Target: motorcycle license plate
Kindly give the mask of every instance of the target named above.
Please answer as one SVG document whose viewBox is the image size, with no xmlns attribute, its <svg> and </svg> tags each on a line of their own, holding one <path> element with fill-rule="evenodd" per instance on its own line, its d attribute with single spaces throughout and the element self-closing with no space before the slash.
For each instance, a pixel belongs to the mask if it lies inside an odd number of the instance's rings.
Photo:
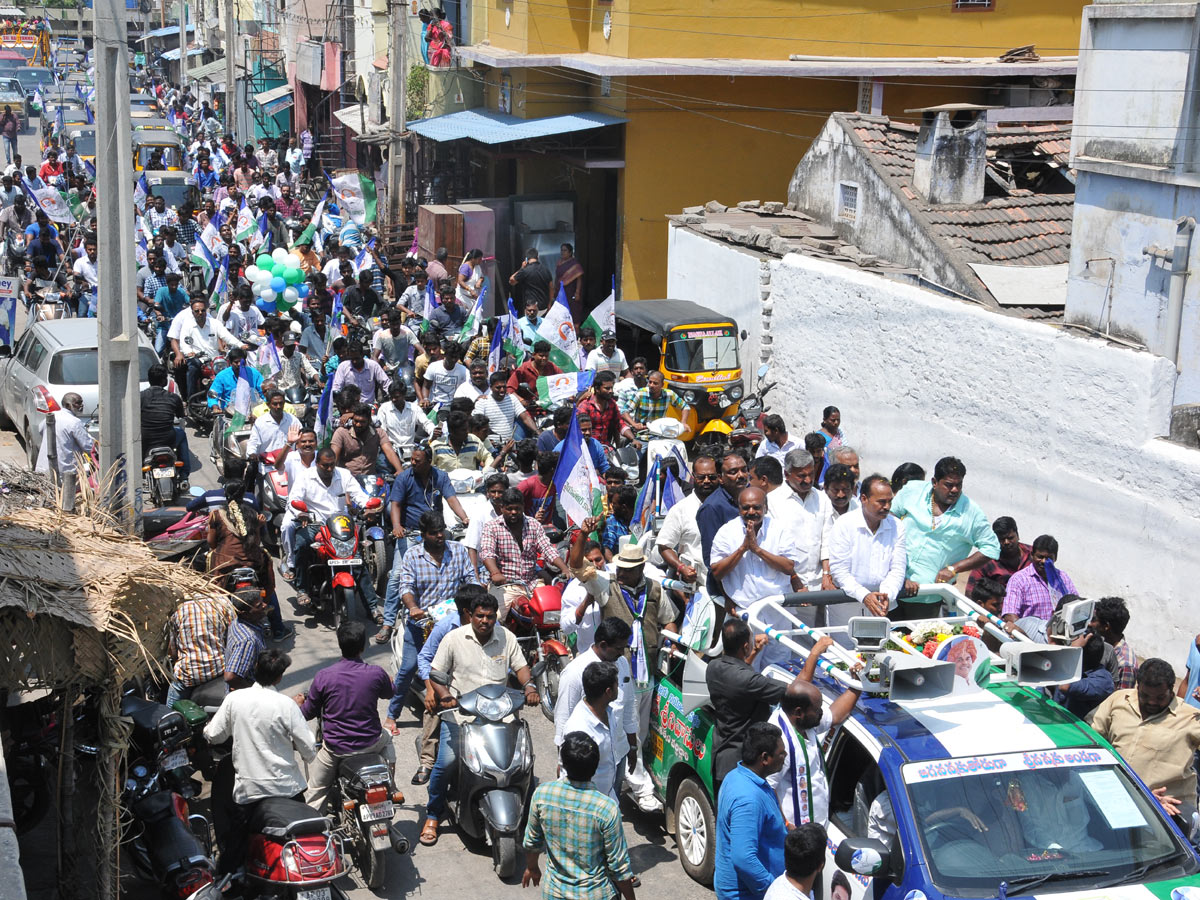
<svg viewBox="0 0 1200 900">
<path fill-rule="evenodd" d="M 361 806 L 359 808 L 359 813 L 362 821 L 369 822 L 381 820 L 385 819 L 389 820 L 393 818 L 394 812 L 393 802 L 389 801 L 383 801 L 383 802 Z"/>
<path fill-rule="evenodd" d="M 174 471 L 170 469 L 155 469 L 153 472 L 153 476 L 158 479 L 173 479 L 175 475 Z"/>
<path fill-rule="evenodd" d="M 308 890 L 301 890 L 297 892 L 297 900 L 331 900 L 331 890 L 329 886 Z"/>
<path fill-rule="evenodd" d="M 169 754 L 163 760 L 162 767 L 166 770 L 172 770 L 184 767 L 188 764 L 188 756 L 186 750 L 180 749 Z"/>
<path fill-rule="evenodd" d="M 362 566 L 362 558 L 347 558 L 345 559 L 333 559 L 329 560 L 329 565 L 332 567 L 345 566 Z"/>
</svg>

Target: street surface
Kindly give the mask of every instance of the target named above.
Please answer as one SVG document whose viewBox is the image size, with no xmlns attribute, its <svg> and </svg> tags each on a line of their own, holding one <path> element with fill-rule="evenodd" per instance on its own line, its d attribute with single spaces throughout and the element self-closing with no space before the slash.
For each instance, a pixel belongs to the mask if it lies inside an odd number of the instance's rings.
<svg viewBox="0 0 1200 900">
<path fill-rule="evenodd" d="M 398 758 L 397 781 L 407 800 L 396 819 L 413 847 L 411 856 L 390 856 L 386 884 L 379 892 L 369 892 L 353 874 L 339 882 L 352 898 L 422 896 L 444 898 L 452 894 L 459 900 L 489 900 L 496 897 L 540 897 L 540 889 L 521 890 L 519 875 L 509 883 L 500 882 L 492 870 L 490 849 L 466 843 L 454 828 L 444 826 L 437 846 L 423 848 L 416 839 L 423 821 L 426 787 L 409 784 L 417 765 L 416 741 L 420 735 L 420 725 L 407 710 L 398 724 L 401 732 L 394 739 Z M 640 896 L 678 900 L 711 900 L 713 893 L 689 879 L 678 862 L 674 838 L 664 832 L 663 814 L 645 815 L 631 801 L 624 800 L 622 807 L 634 870 L 642 880 Z M 292 664 L 279 689 L 290 695 L 306 689 L 318 669 L 340 657 L 333 630 L 328 624 L 297 615 L 293 607 L 294 591 L 281 579 L 276 580 L 284 619 L 296 629 L 294 636 L 278 644 L 292 656 Z M 531 728 L 535 751 L 535 777 L 540 780 L 554 778 L 556 765 L 552 723 L 537 709 L 523 713 Z M 217 474 L 208 457 L 209 440 L 196 438 L 189 430 L 190 446 L 203 468 L 192 474 L 192 484 L 206 489 L 218 486 Z M 21 465 L 25 462 L 24 451 L 13 431 L 0 431 L 0 461 Z M 41 127 L 35 122 L 33 133 L 20 136 L 19 149 L 25 162 L 40 159 L 38 135 Z M 393 673 L 390 646 L 377 645 L 371 640 L 365 658 Z M 17 334 L 23 327 L 23 309 L 18 309 Z M 136 887 L 126 882 L 125 887 L 140 895 Z M 386 704 L 380 704 L 380 717 L 384 717 Z"/>
</svg>

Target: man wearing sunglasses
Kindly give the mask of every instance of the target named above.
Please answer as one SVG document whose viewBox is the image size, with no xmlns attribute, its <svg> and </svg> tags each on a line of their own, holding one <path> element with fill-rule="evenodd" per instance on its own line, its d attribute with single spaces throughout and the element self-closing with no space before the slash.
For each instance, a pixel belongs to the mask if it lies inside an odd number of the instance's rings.
<svg viewBox="0 0 1200 900">
<path fill-rule="evenodd" d="M 717 460 L 711 455 L 703 454 L 696 457 L 692 464 L 693 492 L 672 506 L 657 537 L 651 561 L 657 565 L 666 564 L 679 580 L 702 584 L 708 572 L 704 563 L 697 517 L 700 506 L 721 485 Z"/>
</svg>

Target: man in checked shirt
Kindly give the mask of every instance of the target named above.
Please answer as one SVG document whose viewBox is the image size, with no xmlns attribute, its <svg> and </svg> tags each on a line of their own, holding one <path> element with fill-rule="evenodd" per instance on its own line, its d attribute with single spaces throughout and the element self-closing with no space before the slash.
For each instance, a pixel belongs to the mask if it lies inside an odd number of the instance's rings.
<svg viewBox="0 0 1200 900">
<path fill-rule="evenodd" d="M 492 586 L 490 591 L 499 603 L 499 619 L 503 621 L 513 600 L 532 588 L 530 584 L 538 573 L 537 558 L 539 553 L 543 555 L 545 565 L 565 575 L 566 568 L 556 548 L 548 539 L 542 526 L 535 520 L 525 514 L 525 498 L 519 489 L 509 487 L 501 499 L 501 515 L 485 524 L 481 531 L 478 555 L 490 574 Z"/>
</svg>

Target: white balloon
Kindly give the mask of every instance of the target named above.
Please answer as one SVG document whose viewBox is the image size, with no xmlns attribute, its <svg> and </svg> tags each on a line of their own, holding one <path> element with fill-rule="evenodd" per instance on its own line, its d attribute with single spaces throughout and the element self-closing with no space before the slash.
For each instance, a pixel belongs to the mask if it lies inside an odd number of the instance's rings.
<svg viewBox="0 0 1200 900">
<path fill-rule="evenodd" d="M 283 248 L 277 248 L 271 253 L 272 259 L 276 262 L 284 262 L 288 255 L 288 251 Z"/>
<path fill-rule="evenodd" d="M 288 254 L 285 261 L 288 266 L 294 268 L 300 268 L 302 264 L 301 258 L 293 252 Z"/>
<path fill-rule="evenodd" d="M 289 286 L 283 291 L 283 296 L 285 300 L 294 304 L 299 301 L 299 296 L 298 292 L 294 286 Z"/>
<path fill-rule="evenodd" d="M 257 280 L 257 277 L 260 270 L 257 266 L 252 264 L 245 269 L 245 276 L 249 281 L 253 282 Z"/>
<path fill-rule="evenodd" d="M 256 274 L 253 280 L 254 285 L 269 286 L 272 280 L 273 276 L 271 272 L 261 268 Z"/>
<path fill-rule="evenodd" d="M 261 293 L 260 296 L 262 300 L 269 303 L 275 301 L 278 295 L 275 291 L 268 288 Z"/>
</svg>

